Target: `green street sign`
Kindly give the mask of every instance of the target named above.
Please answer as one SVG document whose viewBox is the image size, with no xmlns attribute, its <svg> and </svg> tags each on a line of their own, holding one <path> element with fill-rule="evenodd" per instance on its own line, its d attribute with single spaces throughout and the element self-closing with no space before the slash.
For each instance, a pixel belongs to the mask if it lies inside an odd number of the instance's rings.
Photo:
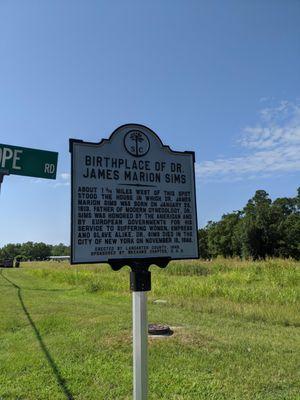
<svg viewBox="0 0 300 400">
<path fill-rule="evenodd" d="M 40 150 L 22 147 L 0 144 L 0 174 L 11 174 L 41 178 L 52 179 L 56 179 L 57 165 L 58 153 L 49 151 Z"/>
</svg>

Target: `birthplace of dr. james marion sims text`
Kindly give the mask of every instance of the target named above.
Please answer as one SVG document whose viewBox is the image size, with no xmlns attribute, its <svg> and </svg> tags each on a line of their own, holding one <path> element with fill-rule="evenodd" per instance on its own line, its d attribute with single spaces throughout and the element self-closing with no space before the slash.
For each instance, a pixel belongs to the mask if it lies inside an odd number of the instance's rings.
<svg viewBox="0 0 300 400">
<path fill-rule="evenodd" d="M 164 146 L 156 134 L 144 125 L 128 124 L 117 129 L 109 139 L 105 139 L 98 143 L 91 143 L 70 139 L 70 149 L 72 157 L 72 263 L 97 262 L 105 262 L 111 260 L 167 257 L 173 259 L 198 258 L 194 163 L 194 152 L 173 152 L 168 146 Z"/>
</svg>

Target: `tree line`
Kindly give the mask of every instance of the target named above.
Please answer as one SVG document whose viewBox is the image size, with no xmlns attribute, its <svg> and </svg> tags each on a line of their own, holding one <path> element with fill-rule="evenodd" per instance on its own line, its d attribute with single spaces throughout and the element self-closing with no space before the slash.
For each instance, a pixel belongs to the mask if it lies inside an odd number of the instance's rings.
<svg viewBox="0 0 300 400">
<path fill-rule="evenodd" d="M 218 256 L 260 259 L 271 257 L 292 258 L 300 260 L 300 188 L 298 188 L 297 195 L 290 198 L 286 197 L 278 198 L 272 201 L 265 190 L 257 190 L 255 194 L 247 203 L 243 209 L 223 215 L 220 221 L 216 222 L 209 221 L 207 225 L 198 231 L 200 257 L 204 259 L 213 258 Z M 0 249 L 0 259 L 17 257 L 21 260 L 43 260 L 51 256 L 70 255 L 70 247 L 61 243 L 57 245 L 50 245 L 43 243 L 26 242 L 22 244 L 8 244 Z"/>
<path fill-rule="evenodd" d="M 243 209 L 223 215 L 220 221 L 216 222 L 209 221 L 205 228 L 198 230 L 200 256 L 203 258 L 213 258 L 219 255 L 226 257 L 236 257 L 258 259 L 263 259 L 267 257 L 271 257 L 292 258 L 300 260 L 300 188 L 298 188 L 296 197 L 286 197 L 278 198 L 272 201 L 266 191 L 262 190 L 257 190 L 255 194 L 247 203 Z"/>
<path fill-rule="evenodd" d="M 16 244 L 10 243 L 1 248 L 0 249 L 0 259 L 5 259 L 16 258 L 20 260 L 44 260 L 52 256 L 61 256 L 70 255 L 70 246 L 67 246 L 62 243 L 56 245 L 52 245 L 46 244 L 42 242 L 35 243 L 30 241 L 22 244 L 18 243 Z"/>
</svg>

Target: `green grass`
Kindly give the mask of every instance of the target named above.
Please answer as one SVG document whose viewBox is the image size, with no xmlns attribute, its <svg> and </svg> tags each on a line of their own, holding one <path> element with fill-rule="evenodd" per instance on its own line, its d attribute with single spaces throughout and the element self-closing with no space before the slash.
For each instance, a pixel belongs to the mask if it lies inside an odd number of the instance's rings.
<svg viewBox="0 0 300 400">
<path fill-rule="evenodd" d="M 212 262 L 184 261 L 171 263 L 166 270 L 152 268 L 152 290 L 149 294 L 149 323 L 166 323 L 173 327 L 174 335 L 166 339 L 149 339 L 149 399 L 270 400 L 298 400 L 300 391 L 300 263 L 287 260 L 269 260 L 262 262 L 245 262 L 219 259 Z M 65 263 L 22 263 L 20 269 L 2 269 L 0 277 L 0 400 L 27 399 L 92 399 L 115 400 L 132 398 L 131 296 L 129 290 L 128 268 L 113 273 L 108 266 L 70 266 Z M 154 299 L 165 299 L 167 303 L 154 304 Z"/>
</svg>

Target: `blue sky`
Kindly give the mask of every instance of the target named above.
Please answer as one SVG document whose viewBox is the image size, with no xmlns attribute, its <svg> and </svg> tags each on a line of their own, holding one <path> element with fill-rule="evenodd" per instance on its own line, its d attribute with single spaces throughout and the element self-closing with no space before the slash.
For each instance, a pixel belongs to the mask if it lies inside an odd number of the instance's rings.
<svg viewBox="0 0 300 400">
<path fill-rule="evenodd" d="M 54 181 L 14 176 L 5 177 L 0 198 L 0 246 L 10 242 L 43 241 L 48 243 L 69 242 L 70 202 L 68 139 L 72 137 L 89 141 L 97 141 L 108 136 L 118 126 L 131 121 L 149 126 L 175 150 L 192 150 L 196 152 L 198 220 L 201 227 L 209 220 L 217 220 L 225 213 L 241 208 L 257 189 L 266 189 L 272 198 L 280 196 L 294 196 L 300 182 L 300 2 L 296 0 L 269 0 L 185 1 L 171 0 L 144 2 L 140 1 L 62 0 L 42 1 L 38 0 L 18 1 L 1 0 L 0 6 L 0 143 L 59 151 L 58 179 Z"/>
</svg>

